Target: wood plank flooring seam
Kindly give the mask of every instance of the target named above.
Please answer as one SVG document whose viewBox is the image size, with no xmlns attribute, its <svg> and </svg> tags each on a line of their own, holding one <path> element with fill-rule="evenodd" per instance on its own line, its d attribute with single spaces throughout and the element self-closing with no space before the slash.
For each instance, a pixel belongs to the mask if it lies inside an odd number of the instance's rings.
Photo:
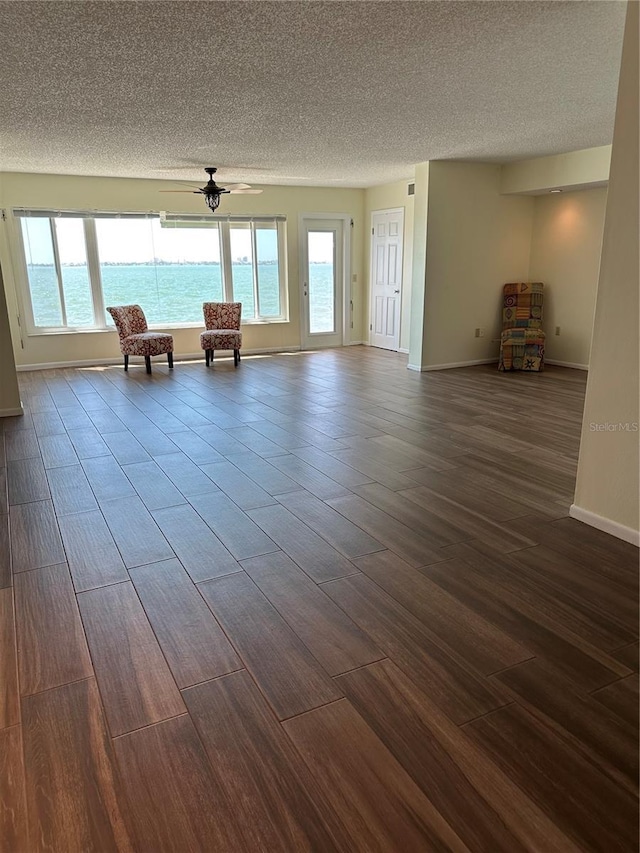
<svg viewBox="0 0 640 853">
<path fill-rule="evenodd" d="M 335 674 L 331 677 L 338 679 L 344 675 L 348 675 L 352 673 L 360 670 L 365 669 L 373 664 L 379 663 L 392 660 L 387 656 L 385 656 L 369 662 Z"/>
<path fill-rule="evenodd" d="M 246 672 L 250 677 L 250 674 L 244 665 L 241 667 L 224 673 L 189 685 L 181 688 L 180 689 L 181 694 L 193 688 L 202 686 L 234 674 Z"/>
<path fill-rule="evenodd" d="M 318 706 L 284 718 L 279 718 L 279 723 L 282 724 L 292 720 L 312 714 L 318 710 L 345 701 L 345 696 L 340 696 L 340 697 L 324 703 Z"/>
<path fill-rule="evenodd" d="M 22 699 L 26 699 L 35 696 L 39 696 L 45 693 L 59 689 L 60 687 L 64 687 L 75 684 L 81 683 L 95 678 L 95 674 L 92 673 L 81 678 L 68 681 L 26 694 L 21 696 Z"/>
<path fill-rule="evenodd" d="M 587 691 L 587 695 L 596 695 L 599 691 L 604 690 L 626 679 L 635 674 L 630 670 L 627 674 L 621 675 L 617 678 L 608 683 Z"/>
<path fill-rule="evenodd" d="M 510 699 L 503 705 L 498 708 L 492 709 L 482 714 L 478 715 L 472 719 L 466 720 L 464 722 L 457 724 L 459 728 L 463 729 L 467 726 L 492 715 L 500 713 L 505 709 L 515 705 L 515 706 L 522 707 L 518 701 L 514 699 Z"/>
<path fill-rule="evenodd" d="M 536 655 L 532 655 L 532 656 L 523 660 L 506 667 L 500 669 L 493 672 L 487 673 L 486 672 L 485 677 L 490 678 L 499 675 L 523 664 L 537 659 L 539 657 Z"/>
<path fill-rule="evenodd" d="M 111 740 L 115 742 L 121 739 L 127 738 L 140 732 L 159 726 L 161 726 L 168 721 L 183 718 L 190 718 L 190 714 L 186 711 L 179 714 L 173 715 L 164 719 L 155 721 L 138 727 L 129 731 L 114 735 L 111 735 Z"/>
<path fill-rule="evenodd" d="M 316 580 L 311 577 L 305 572 L 310 579 L 319 586 L 321 587 L 327 584 L 333 583 L 336 579 L 333 578 L 325 580 L 320 581 Z M 353 577 L 362 574 L 360 571 L 357 570 L 352 573 L 347 575 L 342 576 L 340 579 Z M 303 572 L 305 570 L 296 563 Z M 295 559 L 291 558 L 295 563 Z"/>
<path fill-rule="evenodd" d="M 621 651 L 637 645 L 639 641 L 635 640 L 630 642 L 609 650 L 608 651 L 609 654 L 614 654 Z"/>
</svg>

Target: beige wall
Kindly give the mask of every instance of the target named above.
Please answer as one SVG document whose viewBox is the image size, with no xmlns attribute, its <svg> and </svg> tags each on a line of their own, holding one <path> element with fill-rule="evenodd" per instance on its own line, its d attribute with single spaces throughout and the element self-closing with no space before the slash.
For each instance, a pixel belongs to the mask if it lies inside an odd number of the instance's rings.
<svg viewBox="0 0 640 853">
<path fill-rule="evenodd" d="M 530 197 L 500 195 L 500 165 L 441 161 L 430 161 L 429 173 L 426 262 L 426 298 L 422 367 L 432 368 L 464 362 L 497 358 L 500 327 L 501 287 L 504 282 L 527 280 L 529 266 L 534 200 Z M 474 338 L 475 327 L 485 328 L 485 337 Z"/>
<path fill-rule="evenodd" d="M 6 416 L 20 414 L 22 410 L 17 381 L 14 356 L 6 296 L 6 285 L 7 277 L 11 275 L 10 262 L 6 249 L 7 231 L 7 225 L 4 220 L 0 220 L 0 416 Z M 0 209 L 3 209 L 4 181 L 0 172 Z"/>
<path fill-rule="evenodd" d="M 0 266 L 0 417 L 22 414 L 22 408 L 18 386 L 6 304 L 2 269 Z"/>
<path fill-rule="evenodd" d="M 411 293 L 414 214 L 414 196 L 407 196 L 408 185 L 413 182 L 413 177 L 406 180 L 365 189 L 364 205 L 365 240 L 364 251 L 363 312 L 363 341 L 369 340 L 370 309 L 369 304 L 371 265 L 370 237 L 371 233 L 371 217 L 373 212 L 387 209 L 404 208 L 403 276 L 401 302 L 400 335 L 400 349 L 408 351 L 410 338 Z"/>
<path fill-rule="evenodd" d="M 591 354 L 575 497 L 571 512 L 573 516 L 639 544 L 638 470 L 639 466 L 638 432 L 615 429 L 598 429 L 598 425 L 639 424 L 639 217 L 638 213 L 639 181 L 638 2 L 628 4 L 615 125 L 612 158 Z"/>
<path fill-rule="evenodd" d="M 611 156 L 611 145 L 598 147 L 505 164 L 501 168 L 501 193 L 535 193 L 553 188 L 586 187 L 590 185 L 603 184 L 608 180 Z"/>
<path fill-rule="evenodd" d="M 364 300 L 366 296 L 363 265 L 364 193 L 363 189 L 347 189 L 267 186 L 260 196 L 229 196 L 224 199 L 224 213 L 283 214 L 287 217 L 287 254 L 289 289 L 289 322 L 282 324 L 258 324 L 244 326 L 243 346 L 247 349 L 292 348 L 300 345 L 300 327 L 298 217 L 304 213 L 344 213 L 353 219 L 351 250 L 351 273 L 357 275 L 357 282 L 352 284 L 353 318 L 352 341 L 363 340 Z M 192 195 L 161 195 L 159 191 L 176 185 L 165 181 L 10 173 L 2 175 L 2 194 L 0 202 L 4 208 L 27 207 L 115 211 L 156 211 L 204 213 L 206 209 L 201 197 Z M 21 292 L 16 280 L 23 272 L 15 235 L 16 221 L 10 216 L 4 227 L 9 239 L 0 243 L 0 258 L 5 274 L 7 296 L 16 360 L 19 365 L 118 358 L 119 350 L 115 332 L 88 332 L 38 336 L 21 335 L 25 348 L 20 347 L 20 336 L 16 318 L 20 308 Z M 176 354 L 199 352 L 199 329 L 173 330 Z"/>
<path fill-rule="evenodd" d="M 594 315 L 607 191 L 603 188 L 540 196 L 535 198 L 529 279 L 545 282 L 544 327 L 547 334 L 545 360 L 584 368 L 588 366 Z M 555 335 L 556 326 L 560 326 L 560 336 Z"/>
</svg>

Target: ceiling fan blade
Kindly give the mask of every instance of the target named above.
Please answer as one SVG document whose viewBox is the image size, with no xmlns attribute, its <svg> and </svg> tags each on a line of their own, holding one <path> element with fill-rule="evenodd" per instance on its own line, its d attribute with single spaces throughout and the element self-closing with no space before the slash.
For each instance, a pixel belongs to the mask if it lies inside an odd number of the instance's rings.
<svg viewBox="0 0 640 853">
<path fill-rule="evenodd" d="M 248 184 L 244 183 L 233 183 L 231 184 L 225 184 L 225 188 L 231 191 L 242 189 L 248 189 L 252 187 Z"/>
<path fill-rule="evenodd" d="M 195 189 L 193 190 L 167 190 L 163 191 L 161 190 L 157 192 L 164 193 L 181 193 L 185 194 L 194 193 L 198 192 L 200 190 Z"/>
<path fill-rule="evenodd" d="M 247 188 L 249 189 L 242 189 L 230 190 L 230 194 L 262 194 L 264 190 L 260 189 Z"/>
</svg>

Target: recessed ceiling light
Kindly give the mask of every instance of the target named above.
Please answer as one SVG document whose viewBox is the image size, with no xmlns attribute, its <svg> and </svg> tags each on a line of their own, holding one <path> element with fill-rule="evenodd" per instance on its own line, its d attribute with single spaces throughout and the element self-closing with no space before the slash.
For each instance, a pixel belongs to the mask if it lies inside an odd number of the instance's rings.
<svg viewBox="0 0 640 853">
<path fill-rule="evenodd" d="M 560 189 L 552 189 L 551 188 L 550 193 L 560 193 L 564 190 Z"/>
</svg>

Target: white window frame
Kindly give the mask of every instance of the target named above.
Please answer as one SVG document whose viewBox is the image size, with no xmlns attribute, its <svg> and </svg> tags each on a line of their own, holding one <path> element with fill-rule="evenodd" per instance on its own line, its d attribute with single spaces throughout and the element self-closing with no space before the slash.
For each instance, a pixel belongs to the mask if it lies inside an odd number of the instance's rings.
<svg viewBox="0 0 640 853">
<path fill-rule="evenodd" d="M 20 260 L 16 277 L 27 336 L 115 332 L 114 326 L 106 321 L 96 225 L 96 218 L 157 218 L 172 221 L 191 222 L 216 221 L 220 247 L 223 300 L 234 301 L 232 266 L 230 247 L 230 227 L 237 222 L 251 222 L 253 252 L 252 267 L 255 311 L 259 314 L 259 297 L 255 227 L 254 223 L 275 222 L 277 235 L 280 311 L 278 316 L 242 318 L 242 325 L 263 325 L 289 322 L 288 276 L 286 226 L 286 217 L 282 215 L 236 216 L 229 215 L 199 216 L 189 214 L 123 213 L 88 211 L 58 211 L 16 208 L 12 212 L 14 239 Z M 83 219 L 88 272 L 94 311 L 94 323 L 86 326 L 62 326 L 44 327 L 35 325 L 23 232 L 20 220 L 30 215 L 50 219 L 54 263 L 60 294 L 62 318 L 66 320 L 63 286 L 54 219 L 61 215 Z M 149 324 L 150 329 L 202 328 L 202 320 L 182 323 Z"/>
</svg>

